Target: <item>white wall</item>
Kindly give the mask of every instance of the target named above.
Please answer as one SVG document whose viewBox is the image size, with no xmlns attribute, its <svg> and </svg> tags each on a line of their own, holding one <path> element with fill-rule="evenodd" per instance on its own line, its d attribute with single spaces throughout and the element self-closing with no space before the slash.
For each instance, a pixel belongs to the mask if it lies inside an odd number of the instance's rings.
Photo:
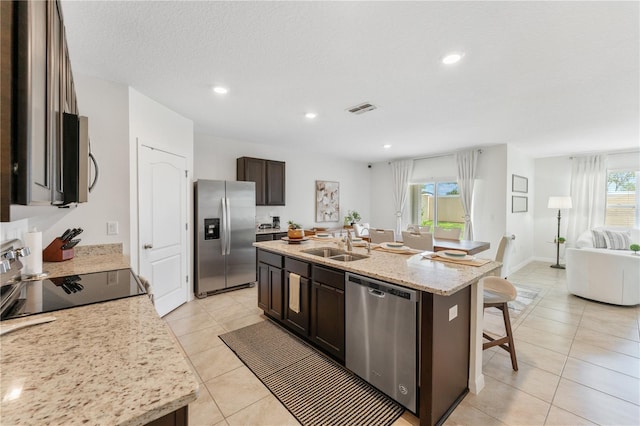
<svg viewBox="0 0 640 426">
<path fill-rule="evenodd" d="M 122 242 L 125 254 L 129 253 L 129 171 L 126 165 L 129 157 L 128 136 L 128 91 L 126 86 L 116 83 L 82 75 L 74 75 L 80 115 L 88 116 L 91 148 L 99 164 L 99 179 L 94 189 L 89 195 L 89 202 L 63 209 L 50 206 L 11 206 L 11 216 L 13 220 L 28 219 L 27 229 L 31 229 L 35 227 L 43 232 L 43 245 L 45 246 L 68 228 L 81 228 L 85 231 L 79 236 L 82 245 L 104 244 Z M 107 221 L 117 221 L 119 225 L 119 235 L 107 235 Z"/>
<path fill-rule="evenodd" d="M 557 210 L 548 208 L 548 201 L 550 196 L 570 196 L 571 164 L 570 156 L 544 158 L 535 160 L 535 177 L 534 181 L 535 193 L 533 207 L 534 212 L 533 257 L 537 260 L 542 260 L 555 263 L 556 257 L 556 245 L 552 242 L 557 234 Z M 561 235 L 566 236 L 568 220 L 567 211 L 563 211 L 561 222 Z M 560 257 L 564 258 L 564 245 L 561 245 Z"/>
<path fill-rule="evenodd" d="M 142 144 L 166 151 L 186 158 L 189 176 L 193 176 L 194 145 L 193 140 L 193 122 L 176 113 L 159 103 L 138 92 L 134 88 L 129 88 L 129 154 L 130 158 L 129 167 L 131 177 L 128 188 L 130 188 L 131 256 L 131 266 L 134 271 L 139 271 L 138 256 L 138 208 L 137 169 L 138 147 Z M 187 191 L 189 229 L 193 229 L 193 191 Z M 189 232 L 187 260 L 191 275 L 192 263 L 191 259 L 192 233 Z"/>
<path fill-rule="evenodd" d="M 357 210 L 363 217 L 363 222 L 368 222 L 371 216 L 369 206 L 370 171 L 366 163 L 349 161 L 333 156 L 308 155 L 302 147 L 299 151 L 286 150 L 257 144 L 221 138 L 204 134 L 195 134 L 194 179 L 229 180 L 236 180 L 236 158 L 246 156 L 286 162 L 286 206 L 258 206 L 256 210 L 256 223 L 270 223 L 273 215 L 281 216 L 281 227 L 285 227 L 287 221 L 292 220 L 306 228 L 317 226 L 330 227 L 341 227 L 344 222 L 315 222 L 315 180 L 336 181 L 340 183 L 340 205 L 341 217 L 345 216 L 348 210 Z"/>
<path fill-rule="evenodd" d="M 532 258 L 534 251 L 534 245 L 533 241 L 534 231 L 534 223 L 535 213 L 534 209 L 535 201 L 535 160 L 516 148 L 509 145 L 507 150 L 506 173 L 507 198 L 506 203 L 506 231 L 508 235 L 514 234 L 517 238 L 510 242 L 509 259 L 504 261 L 508 264 L 509 272 L 522 266 L 528 262 Z M 527 197 L 528 203 L 528 212 L 512 213 L 512 196 Z M 528 183 L 527 193 L 513 192 L 512 180 L 514 174 L 528 179 Z"/>
<path fill-rule="evenodd" d="M 482 148 L 482 153 L 479 158 L 474 193 L 472 217 L 474 229 L 474 239 L 480 241 L 488 241 L 491 245 L 490 250 L 483 252 L 481 257 L 494 258 L 497 250 L 498 244 L 503 235 L 507 232 L 506 213 L 507 196 L 506 191 L 506 177 L 507 145 L 497 145 Z"/>
<path fill-rule="evenodd" d="M 372 228 L 395 229 L 396 225 L 396 220 L 393 193 L 393 184 L 391 168 L 388 162 L 373 163 L 370 172 L 371 177 L 370 190 L 370 220 L 364 220 L 364 222 L 369 222 Z M 406 206 L 403 218 L 403 224 L 408 224 L 409 208 Z"/>
</svg>

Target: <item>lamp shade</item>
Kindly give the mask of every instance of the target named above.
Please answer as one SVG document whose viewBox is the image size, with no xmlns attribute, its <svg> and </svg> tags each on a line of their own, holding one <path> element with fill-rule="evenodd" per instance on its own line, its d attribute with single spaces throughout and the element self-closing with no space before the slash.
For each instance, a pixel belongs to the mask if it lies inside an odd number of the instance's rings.
<svg viewBox="0 0 640 426">
<path fill-rule="evenodd" d="M 548 203 L 548 208 L 553 209 L 572 209 L 572 201 L 570 196 L 550 196 Z"/>
</svg>

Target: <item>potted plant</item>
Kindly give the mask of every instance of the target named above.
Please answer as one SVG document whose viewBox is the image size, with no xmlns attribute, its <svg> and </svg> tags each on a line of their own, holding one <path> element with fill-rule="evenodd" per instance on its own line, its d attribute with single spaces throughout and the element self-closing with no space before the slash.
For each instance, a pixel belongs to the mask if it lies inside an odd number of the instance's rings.
<svg viewBox="0 0 640 426">
<path fill-rule="evenodd" d="M 289 239 L 302 239 L 304 236 L 304 231 L 300 225 L 290 220 L 289 222 L 288 220 L 288 228 L 287 235 Z"/>
<path fill-rule="evenodd" d="M 558 237 L 554 239 L 554 243 L 564 244 L 566 240 L 564 237 Z"/>
<path fill-rule="evenodd" d="M 347 216 L 345 216 L 344 221 L 345 226 L 350 225 L 348 226 L 353 226 L 353 225 L 361 220 L 361 216 L 360 215 L 357 211 L 353 210 L 349 210 Z"/>
<path fill-rule="evenodd" d="M 638 251 L 640 251 L 640 245 L 638 244 L 631 244 L 629 248 L 634 252 L 634 255 L 638 255 Z"/>
</svg>

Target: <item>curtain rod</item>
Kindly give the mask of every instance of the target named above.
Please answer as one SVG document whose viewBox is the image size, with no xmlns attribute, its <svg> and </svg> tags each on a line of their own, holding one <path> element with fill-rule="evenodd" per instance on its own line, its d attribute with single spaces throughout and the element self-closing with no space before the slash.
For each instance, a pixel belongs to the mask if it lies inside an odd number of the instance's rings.
<svg viewBox="0 0 640 426">
<path fill-rule="evenodd" d="M 413 160 L 418 160 L 427 159 L 444 157 L 451 156 L 456 154 L 456 152 L 452 152 L 454 153 L 441 154 L 437 154 L 430 156 L 426 156 L 414 158 L 411 159 Z M 478 153 L 481 154 L 483 153 L 482 149 L 477 149 Z M 456 151 L 459 152 L 461 151 Z"/>
<path fill-rule="evenodd" d="M 599 155 L 603 154 L 608 155 L 615 155 L 632 154 L 636 154 L 640 153 L 640 150 L 636 149 L 632 150 L 617 151 L 609 152 L 588 152 L 579 154 L 575 154 L 569 157 L 569 159 L 579 158 L 594 155 Z"/>
</svg>

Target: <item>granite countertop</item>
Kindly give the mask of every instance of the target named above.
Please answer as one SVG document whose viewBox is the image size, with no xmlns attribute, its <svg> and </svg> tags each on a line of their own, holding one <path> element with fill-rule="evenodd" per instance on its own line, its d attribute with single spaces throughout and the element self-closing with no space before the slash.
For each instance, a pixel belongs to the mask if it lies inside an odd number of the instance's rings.
<svg viewBox="0 0 640 426">
<path fill-rule="evenodd" d="M 198 384 L 167 326 L 158 316 L 148 297 L 140 296 L 28 317 L 55 316 L 56 321 L 15 331 L 1 337 L 0 366 L 2 400 L 0 422 L 7 425 L 26 424 L 75 424 L 142 425 L 183 407 L 197 398 Z"/>
<path fill-rule="evenodd" d="M 158 315 L 152 303 L 146 295 L 127 298 L 4 321 L 8 324 L 49 316 L 56 317 L 55 321 L 15 331 L 0 337 L 0 390 L 2 397 L 0 408 L 0 423 L 9 425 L 26 424 L 66 424 L 143 425 L 183 407 L 196 400 L 199 392 L 198 384 L 170 329 Z M 129 267 L 128 258 L 122 254 L 90 251 L 65 262 L 47 262 L 42 266 L 52 277 L 95 272 Z"/>
<path fill-rule="evenodd" d="M 479 267 L 448 263 L 424 258 L 419 254 L 401 254 L 372 250 L 368 258 L 349 262 L 339 261 L 305 253 L 301 250 L 320 247 L 337 247 L 334 241 L 319 241 L 311 239 L 299 244 L 288 244 L 282 241 L 276 241 L 254 242 L 254 246 L 262 249 L 316 263 L 351 272 L 418 290 L 441 295 L 450 295 L 472 284 L 482 277 L 493 274 L 502 264 L 499 262 L 491 261 Z M 363 247 L 353 247 L 354 253 L 367 255 L 367 250 Z"/>
<path fill-rule="evenodd" d="M 42 271 L 49 273 L 47 278 L 52 278 L 71 275 L 82 274 L 111 270 L 129 268 L 129 261 L 128 257 L 122 254 L 101 254 L 95 255 L 77 256 L 69 260 L 61 262 L 44 262 Z"/>
</svg>

